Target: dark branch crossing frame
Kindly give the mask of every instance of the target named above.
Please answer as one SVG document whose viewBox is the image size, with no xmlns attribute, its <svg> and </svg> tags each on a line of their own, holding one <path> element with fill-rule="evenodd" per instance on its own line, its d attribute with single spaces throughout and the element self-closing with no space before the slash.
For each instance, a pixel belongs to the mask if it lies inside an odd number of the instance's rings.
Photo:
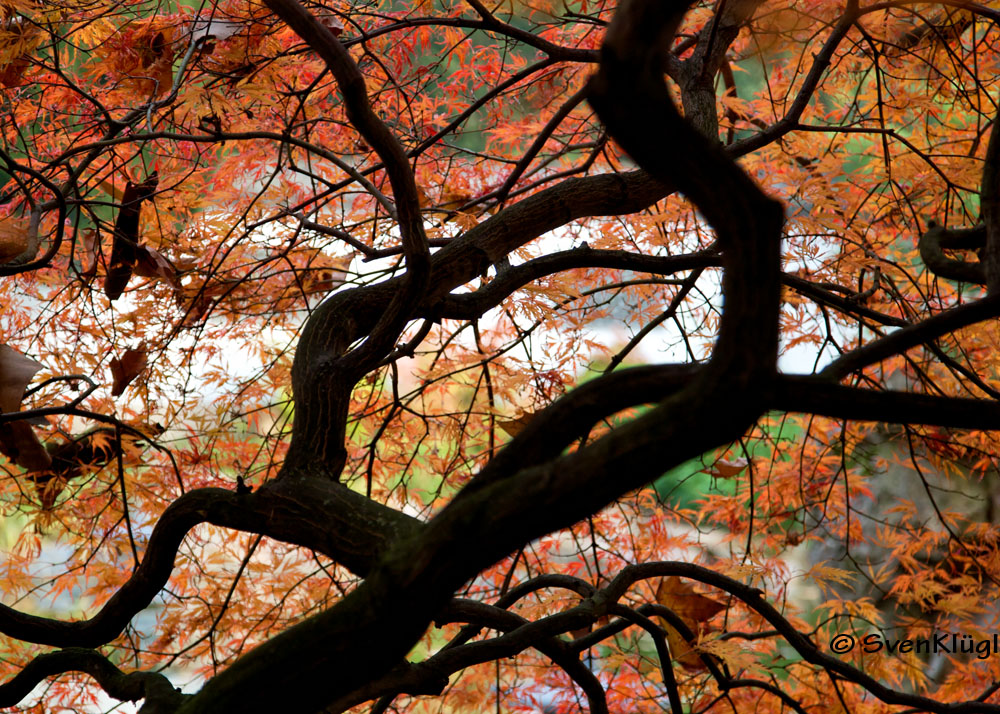
<svg viewBox="0 0 1000 714">
<path fill-rule="evenodd" d="M 43 678 L 68 671 L 85 672 L 113 698 L 145 701 L 142 712 L 208 712 L 339 711 L 381 697 L 383 709 L 396 694 L 438 694 L 456 670 L 535 647 L 563 669 L 586 695 L 591 712 L 608 711 L 601 684 L 580 658 L 589 645 L 651 615 L 672 616 L 661 608 L 630 610 L 618 602 L 637 580 L 676 574 L 738 599 L 772 626 L 802 658 L 840 681 L 860 686 L 883 702 L 931 712 L 1000 712 L 1000 706 L 978 702 L 946 703 L 889 687 L 824 651 L 751 587 L 694 564 L 666 562 L 627 567 L 603 589 L 569 576 L 541 576 L 490 606 L 454 597 L 464 582 L 534 539 L 577 522 L 662 473 L 667 467 L 739 438 L 768 410 L 799 411 L 853 420 L 920 423 L 957 428 L 1000 429 L 1000 405 L 995 400 L 881 392 L 840 384 L 869 365 L 1000 314 L 1000 259 L 997 176 L 1000 140 L 992 129 L 982 181 L 981 225 L 955 230 L 931 224 L 919 241 L 927 267 L 942 278 L 987 286 L 988 296 L 915 322 L 879 313 L 839 288 L 781 272 L 783 205 L 764 194 L 735 160 L 793 132 L 840 43 L 867 11 L 851 0 L 825 40 L 787 113 L 752 137 L 724 146 L 718 142 L 715 79 L 726 61 L 726 50 L 762 3 L 758 0 L 719 2 L 714 18 L 699 35 L 674 43 L 689 2 L 624 0 L 598 52 L 560 47 L 504 22 L 476 0 L 469 0 L 477 18 L 458 25 L 505 35 L 545 52 L 548 62 L 590 62 L 596 72 L 582 93 L 606 128 L 640 168 L 628 172 L 567 178 L 498 211 L 431 254 L 410 157 L 371 104 L 363 75 L 340 39 L 297 0 L 267 0 L 267 6 L 323 59 L 341 91 L 349 120 L 375 152 L 389 178 L 405 273 L 381 283 L 337 292 L 310 315 L 301 333 L 291 374 L 296 410 L 289 450 L 279 477 L 255 490 L 194 489 L 177 499 L 158 520 L 134 575 L 92 619 L 60 622 L 0 606 L 0 631 L 10 638 L 62 648 L 38 658 L 0 689 L 0 706 L 15 706 Z M 415 320 L 474 319 L 532 281 L 565 269 L 608 266 L 660 276 L 720 267 L 725 305 L 711 359 L 698 365 L 666 365 L 618 369 L 573 390 L 541 412 L 434 518 L 425 523 L 367 498 L 341 483 L 350 397 L 357 383 L 391 356 L 407 325 Z M 183 536 L 203 522 L 313 549 L 365 578 L 362 584 L 334 606 L 301 622 L 243 656 L 193 695 L 182 695 L 155 672 L 123 672 L 95 650 L 115 639 L 167 583 Z M 579 218 L 636 213 L 676 192 L 691 200 L 717 235 L 714 249 L 671 257 L 585 248 L 548 255 L 502 271 L 485 287 L 470 293 L 455 292 L 528 241 Z M 777 371 L 782 285 L 820 305 L 896 331 L 840 357 L 817 376 L 790 376 Z M 582 598 L 578 606 L 532 623 L 507 610 L 520 598 L 541 587 L 566 588 Z M 468 624 L 449 646 L 418 665 L 403 658 L 431 623 Z M 795 711 L 805 711 L 770 681 L 731 677 L 713 658 L 703 659 L 722 692 L 747 687 L 765 690 Z M 602 419 L 637 405 L 653 405 L 645 414 L 568 454 L 565 450 Z M 68 190 L 3 154 L 6 169 L 46 186 L 54 196 L 37 210 L 65 212 Z M 203 142 L 293 138 L 216 130 L 211 136 L 154 134 L 143 137 Z M 20 256 L 0 268 L 8 276 L 45 266 L 63 239 L 59 233 L 45 254 Z M 106 138 L 89 148 L 91 159 L 144 119 L 144 111 L 108 123 Z M 610 615 L 616 619 L 573 643 L 557 637 Z M 668 665 L 664 663 L 666 696 L 676 712 L 683 707 Z M 949 259 L 945 251 L 979 250 L 980 261 Z M 672 102 L 664 74 L 679 86 L 683 118 Z M 485 642 L 469 641 L 483 627 L 503 633 Z M 0 415 L 0 424 L 47 412 Z M 508 194 L 518 179 L 514 174 L 499 193 Z M 996 21 L 996 12 L 981 7 L 973 10 Z M 650 625 L 660 648 L 664 633 Z"/>
</svg>

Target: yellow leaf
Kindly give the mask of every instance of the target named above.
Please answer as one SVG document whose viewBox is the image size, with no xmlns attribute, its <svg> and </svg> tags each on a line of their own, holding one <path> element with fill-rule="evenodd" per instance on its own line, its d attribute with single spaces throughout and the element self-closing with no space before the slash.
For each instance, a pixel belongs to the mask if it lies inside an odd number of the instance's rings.
<svg viewBox="0 0 1000 714">
<path fill-rule="evenodd" d="M 825 561 L 821 561 L 813 566 L 806 574 L 807 577 L 814 580 L 825 582 L 830 582 L 846 586 L 849 586 L 855 575 L 853 572 L 825 565 Z"/>
</svg>

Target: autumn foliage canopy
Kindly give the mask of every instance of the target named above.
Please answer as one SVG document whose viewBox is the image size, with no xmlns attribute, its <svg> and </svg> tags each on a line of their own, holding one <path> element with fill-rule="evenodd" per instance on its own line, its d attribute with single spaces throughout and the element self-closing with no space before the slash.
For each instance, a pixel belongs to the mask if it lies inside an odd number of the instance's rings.
<svg viewBox="0 0 1000 714">
<path fill-rule="evenodd" d="M 10 711 L 275 712 L 1000 712 L 1000 643 L 1000 573 L 1000 31 L 995 3 L 858 0 L 414 0 L 1 0 L 0 10 L 0 707 Z"/>
</svg>

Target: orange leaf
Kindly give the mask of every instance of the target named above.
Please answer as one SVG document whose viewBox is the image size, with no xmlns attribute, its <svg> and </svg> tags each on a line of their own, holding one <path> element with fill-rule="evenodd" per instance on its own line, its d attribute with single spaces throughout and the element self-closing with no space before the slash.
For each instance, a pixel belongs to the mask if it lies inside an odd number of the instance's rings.
<svg viewBox="0 0 1000 714">
<path fill-rule="evenodd" d="M 36 491 L 40 499 L 42 509 L 47 511 L 53 508 L 58 497 L 68 483 L 66 479 L 59 476 L 54 476 L 49 472 L 44 478 L 40 478 L 34 481 Z"/>
<path fill-rule="evenodd" d="M 445 191 L 442 195 L 437 207 L 445 211 L 456 211 L 470 201 L 472 197 L 467 193 L 459 191 Z"/>
</svg>

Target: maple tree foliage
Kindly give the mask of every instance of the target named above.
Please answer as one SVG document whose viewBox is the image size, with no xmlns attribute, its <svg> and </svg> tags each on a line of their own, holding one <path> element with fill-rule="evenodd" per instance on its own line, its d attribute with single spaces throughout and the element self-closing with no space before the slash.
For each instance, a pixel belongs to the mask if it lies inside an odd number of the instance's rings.
<svg viewBox="0 0 1000 714">
<path fill-rule="evenodd" d="M 99 711 L 125 701 L 144 712 L 388 711 L 1000 712 L 1000 654 L 830 651 L 834 635 L 985 640 L 999 630 L 1000 535 L 996 515 L 1000 285 L 1000 12 L 985 4 L 863 0 L 563 1 L 3 0 L 0 4 L 0 509 L 3 515 L 0 706 L 15 711 Z"/>
</svg>

